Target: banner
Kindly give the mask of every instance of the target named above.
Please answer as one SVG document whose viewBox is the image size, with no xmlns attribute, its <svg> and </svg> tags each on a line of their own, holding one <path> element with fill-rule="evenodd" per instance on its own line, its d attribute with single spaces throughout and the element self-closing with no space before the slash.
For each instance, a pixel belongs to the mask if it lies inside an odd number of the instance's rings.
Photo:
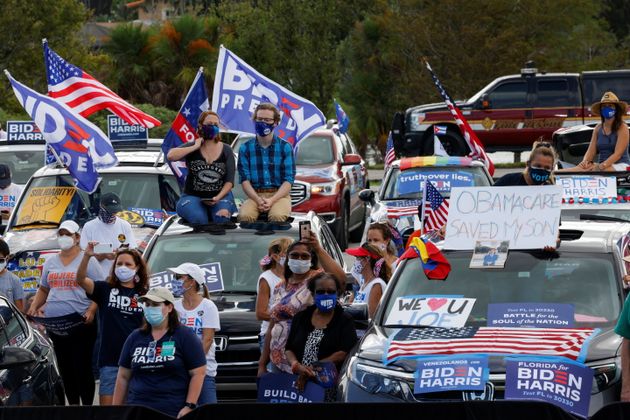
<svg viewBox="0 0 630 420">
<path fill-rule="evenodd" d="M 311 403 L 324 401 L 325 391 L 322 387 L 310 381 L 307 381 L 303 392 L 297 390 L 295 383 L 299 376 L 283 373 L 277 374 L 269 373 L 259 378 L 258 385 L 258 402 L 273 403 Z"/>
<path fill-rule="evenodd" d="M 142 208 L 130 207 L 129 210 L 138 214 L 144 219 L 144 225 L 155 227 L 159 227 L 169 216 L 165 211 L 158 209 L 154 209 Z"/>
<path fill-rule="evenodd" d="M 565 177 L 558 177 L 555 183 L 563 188 L 563 198 L 567 200 L 570 198 L 602 198 L 617 197 L 617 179 L 613 176 L 609 177 L 584 175 L 574 175 Z"/>
<path fill-rule="evenodd" d="M 229 50 L 221 46 L 218 59 L 213 92 L 212 109 L 219 115 L 220 119 L 230 131 L 255 134 L 254 128 L 253 113 L 257 105 L 262 102 L 269 102 L 273 104 L 280 110 L 281 120 L 274 134 L 294 145 L 318 128 L 325 126 L 326 119 L 322 112 L 311 102 L 297 95 L 264 76 Z"/>
<path fill-rule="evenodd" d="M 76 191 L 75 187 L 35 187 L 30 189 L 28 195 L 23 201 L 16 225 L 20 225 L 38 222 L 49 222 L 52 224 L 59 224 L 70 202 Z"/>
<path fill-rule="evenodd" d="M 550 327 L 561 328 L 572 328 L 574 325 L 574 305 L 570 304 L 542 303 L 490 303 L 488 307 L 487 326 L 492 327 L 511 327 L 544 328 Z"/>
<path fill-rule="evenodd" d="M 9 260 L 7 264 L 7 270 L 16 275 L 20 279 L 24 292 L 36 292 L 38 287 L 38 283 L 41 277 L 43 265 L 48 258 L 58 253 L 57 251 L 29 251 L 27 252 L 20 252 L 14 257 Z"/>
<path fill-rule="evenodd" d="M 390 311 L 385 324 L 389 326 L 399 325 L 412 326 L 425 326 L 447 328 L 460 328 L 464 326 L 471 312 L 476 300 L 475 298 L 464 298 L 460 296 L 445 295 L 443 296 L 408 296 L 398 297 Z"/>
<path fill-rule="evenodd" d="M 453 357 L 432 357 L 424 358 L 418 361 L 415 375 L 414 394 L 460 390 L 465 391 L 485 390 L 485 385 L 489 378 L 488 356 L 455 356 Z"/>
<path fill-rule="evenodd" d="M 58 335 L 68 335 L 71 330 L 85 323 L 84 317 L 80 314 L 75 312 L 71 314 L 57 317 L 43 317 L 29 316 L 29 319 L 45 327 L 48 332 L 52 332 Z"/>
<path fill-rule="evenodd" d="M 224 287 L 221 268 L 221 263 L 217 262 L 213 263 L 199 264 L 199 267 L 204 271 L 206 286 L 210 293 L 224 290 Z M 173 274 L 167 271 L 163 271 L 152 275 L 149 280 L 150 282 L 150 288 L 159 287 L 166 287 L 170 289 L 172 288 L 172 282 L 174 278 Z"/>
<path fill-rule="evenodd" d="M 581 364 L 566 362 L 554 359 L 549 360 L 541 358 L 507 358 L 506 366 L 505 400 L 537 400 L 549 402 L 562 408 L 570 413 L 583 417 L 587 417 L 590 403 L 593 373 L 590 367 Z"/>
<path fill-rule="evenodd" d="M 43 143 L 45 142 L 44 138 L 41 132 L 34 122 L 30 121 L 7 121 L 6 126 L 7 138 L 7 142 L 14 142 L 18 143 L 24 141 L 30 142 L 39 141 Z"/>
<path fill-rule="evenodd" d="M 108 115 L 107 126 L 108 136 L 113 145 L 116 144 L 131 144 L 135 145 L 140 144 L 146 144 L 148 140 L 148 129 L 140 125 L 130 125 L 121 118 L 115 115 Z"/>
<path fill-rule="evenodd" d="M 470 187 L 474 185 L 474 181 L 471 174 L 464 172 L 441 172 L 435 173 L 423 171 L 404 171 L 400 173 L 398 183 L 398 194 L 403 195 L 414 193 L 418 193 L 424 190 L 424 185 L 426 180 L 430 180 L 432 184 L 440 193 L 450 193 L 452 188 L 457 187 Z"/>
<path fill-rule="evenodd" d="M 476 241 L 483 240 L 509 241 L 511 250 L 520 249 L 541 249 L 547 246 L 555 247 L 559 232 L 562 191 L 561 186 L 529 186 L 515 187 L 486 187 L 452 188 L 444 249 L 463 250 L 474 250 Z"/>
</svg>

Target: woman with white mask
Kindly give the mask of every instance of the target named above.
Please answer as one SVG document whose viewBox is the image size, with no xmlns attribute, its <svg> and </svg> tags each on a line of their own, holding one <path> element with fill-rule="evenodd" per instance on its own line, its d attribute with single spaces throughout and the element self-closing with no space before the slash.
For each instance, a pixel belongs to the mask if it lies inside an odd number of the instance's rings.
<svg viewBox="0 0 630 420">
<path fill-rule="evenodd" d="M 356 259 L 351 273 L 357 282 L 359 287 L 355 294 L 353 303 L 363 303 L 368 305 L 368 312 L 370 319 L 374 317 L 380 301 L 390 277 L 391 271 L 385 259 L 385 253 L 382 249 L 368 243 L 364 243 L 361 247 L 347 249 L 346 253 L 355 257 Z"/>
</svg>

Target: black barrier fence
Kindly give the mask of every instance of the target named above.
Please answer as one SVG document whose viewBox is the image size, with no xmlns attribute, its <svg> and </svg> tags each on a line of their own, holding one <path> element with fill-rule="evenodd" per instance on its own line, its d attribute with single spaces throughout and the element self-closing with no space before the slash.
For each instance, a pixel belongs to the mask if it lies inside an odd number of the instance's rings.
<svg viewBox="0 0 630 420">
<path fill-rule="evenodd" d="M 389 403 L 367 404 L 267 404 L 243 403 L 223 403 L 201 407 L 185 416 L 184 420 L 198 420 L 215 419 L 222 420 L 267 419 L 332 420 L 336 419 L 351 420 L 413 420 L 420 419 L 453 420 L 457 419 L 468 420 L 575 420 L 576 418 L 559 408 L 548 403 L 528 401 L 474 401 L 470 402 L 442 402 L 415 404 Z M 36 407 L 4 408 L 0 410 L 0 420 L 154 420 L 173 420 L 168 416 L 144 407 L 125 406 L 117 407 Z M 590 420 L 615 420 L 630 419 L 630 403 L 615 403 L 604 407 L 593 416 Z"/>
</svg>

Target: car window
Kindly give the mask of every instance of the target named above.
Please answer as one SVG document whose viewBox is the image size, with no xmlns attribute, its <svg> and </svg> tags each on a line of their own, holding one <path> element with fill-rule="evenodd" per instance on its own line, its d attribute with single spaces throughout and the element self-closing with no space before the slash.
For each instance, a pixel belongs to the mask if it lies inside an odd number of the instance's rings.
<svg viewBox="0 0 630 420">
<path fill-rule="evenodd" d="M 560 250 L 558 259 L 540 259 L 531 253 L 520 251 L 510 251 L 504 269 L 470 269 L 471 252 L 444 252 L 452 267 L 446 282 L 427 281 L 422 272 L 419 259 L 406 260 L 395 283 L 387 302 L 384 320 L 395 305 L 396 298 L 404 296 L 423 295 L 460 295 L 464 297 L 477 299 L 468 321 L 468 325 L 485 326 L 487 322 L 488 303 L 524 303 L 533 302 L 567 304 L 574 304 L 576 326 L 615 326 L 621 307 L 613 254 L 581 253 L 564 252 Z"/>
<path fill-rule="evenodd" d="M 587 106 L 589 106 L 593 103 L 599 101 L 604 92 L 609 91 L 615 92 L 616 95 L 622 100 L 626 101 L 630 100 L 630 75 L 617 75 L 611 74 L 608 76 L 599 78 L 594 78 L 585 76 L 583 79 L 584 97 L 584 101 Z"/>
<path fill-rule="evenodd" d="M 6 164 L 10 167 L 12 176 L 12 182 L 18 184 L 26 184 L 30 177 L 40 168 L 44 165 L 44 150 L 42 145 L 42 150 L 14 151 L 4 151 L 0 152 L 0 163 Z"/>
<path fill-rule="evenodd" d="M 331 139 L 330 137 L 316 136 L 310 136 L 300 141 L 297 145 L 296 158 L 296 165 L 314 165 L 329 164 L 334 162 L 333 149 Z"/>
<path fill-rule="evenodd" d="M 0 322 L 0 328 L 2 328 L 2 333 L 0 333 L 0 349 L 8 345 L 13 346 L 20 346 L 26 339 L 27 333 L 19 319 L 14 313 L 12 309 L 3 302 L 0 302 L 0 317 L 3 319 Z"/>
<path fill-rule="evenodd" d="M 343 134 L 343 138 L 344 136 L 346 140 L 349 148 L 349 153 L 358 154 L 358 152 L 353 142 L 347 134 Z"/>
<path fill-rule="evenodd" d="M 534 107 L 556 107 L 579 106 L 579 101 L 577 95 L 577 89 L 570 89 L 568 79 L 539 79 L 537 82 L 537 94 Z"/>
<path fill-rule="evenodd" d="M 528 106 L 527 95 L 527 81 L 513 81 L 503 83 L 497 86 L 493 91 L 489 93 L 490 106 L 495 109 L 510 108 L 523 108 Z"/>
</svg>

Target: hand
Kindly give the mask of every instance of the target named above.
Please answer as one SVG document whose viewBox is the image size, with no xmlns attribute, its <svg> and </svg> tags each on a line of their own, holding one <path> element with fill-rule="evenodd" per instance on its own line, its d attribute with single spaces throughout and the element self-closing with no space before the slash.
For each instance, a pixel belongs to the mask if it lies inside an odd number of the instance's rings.
<svg viewBox="0 0 630 420">
<path fill-rule="evenodd" d="M 201 137 L 199 137 L 195 139 L 195 147 L 194 145 L 195 150 L 199 150 L 200 149 L 202 144 L 203 144 L 204 139 Z"/>
<path fill-rule="evenodd" d="M 85 250 L 84 253 L 85 256 L 92 257 L 96 255 L 94 251 L 94 247 L 99 243 L 95 241 L 90 241 L 90 243 L 89 241 Z"/>
<path fill-rule="evenodd" d="M 583 161 L 579 163 L 578 166 L 579 167 L 585 170 L 589 170 L 594 166 L 593 162 L 589 161 Z"/>
<path fill-rule="evenodd" d="M 202 200 L 202 203 L 208 206 L 214 206 L 219 200 L 218 201 L 216 197 L 214 197 L 210 199 L 206 199 Z"/>
<path fill-rule="evenodd" d="M 38 313 L 39 312 L 40 312 L 38 308 L 33 307 L 32 304 L 27 313 L 27 315 L 32 316 L 39 316 Z"/>
<path fill-rule="evenodd" d="M 264 198 L 260 197 L 259 196 L 256 200 L 259 212 L 266 212 L 265 207 L 266 202 Z"/>
<path fill-rule="evenodd" d="M 259 365 L 258 367 L 257 378 L 259 378 L 263 376 L 268 373 L 265 365 L 261 366 Z"/>
<path fill-rule="evenodd" d="M 83 315 L 83 316 L 85 319 L 85 324 L 91 324 L 94 320 L 96 310 L 94 310 L 88 309 Z"/>
<path fill-rule="evenodd" d="M 543 251 L 548 252 L 555 252 L 556 250 L 556 248 L 552 246 L 545 246 L 543 249 Z"/>
<path fill-rule="evenodd" d="M 177 416 L 178 419 L 184 416 L 192 411 L 193 410 L 188 407 L 183 407 L 179 412 Z"/>
<path fill-rule="evenodd" d="M 624 287 L 630 287 L 630 275 L 625 274 L 623 278 Z"/>
<path fill-rule="evenodd" d="M 311 230 L 309 235 L 306 236 L 301 239 L 302 244 L 303 243 L 310 244 L 317 253 L 318 253 L 323 250 L 322 249 L 321 245 L 316 235 Z"/>
</svg>

